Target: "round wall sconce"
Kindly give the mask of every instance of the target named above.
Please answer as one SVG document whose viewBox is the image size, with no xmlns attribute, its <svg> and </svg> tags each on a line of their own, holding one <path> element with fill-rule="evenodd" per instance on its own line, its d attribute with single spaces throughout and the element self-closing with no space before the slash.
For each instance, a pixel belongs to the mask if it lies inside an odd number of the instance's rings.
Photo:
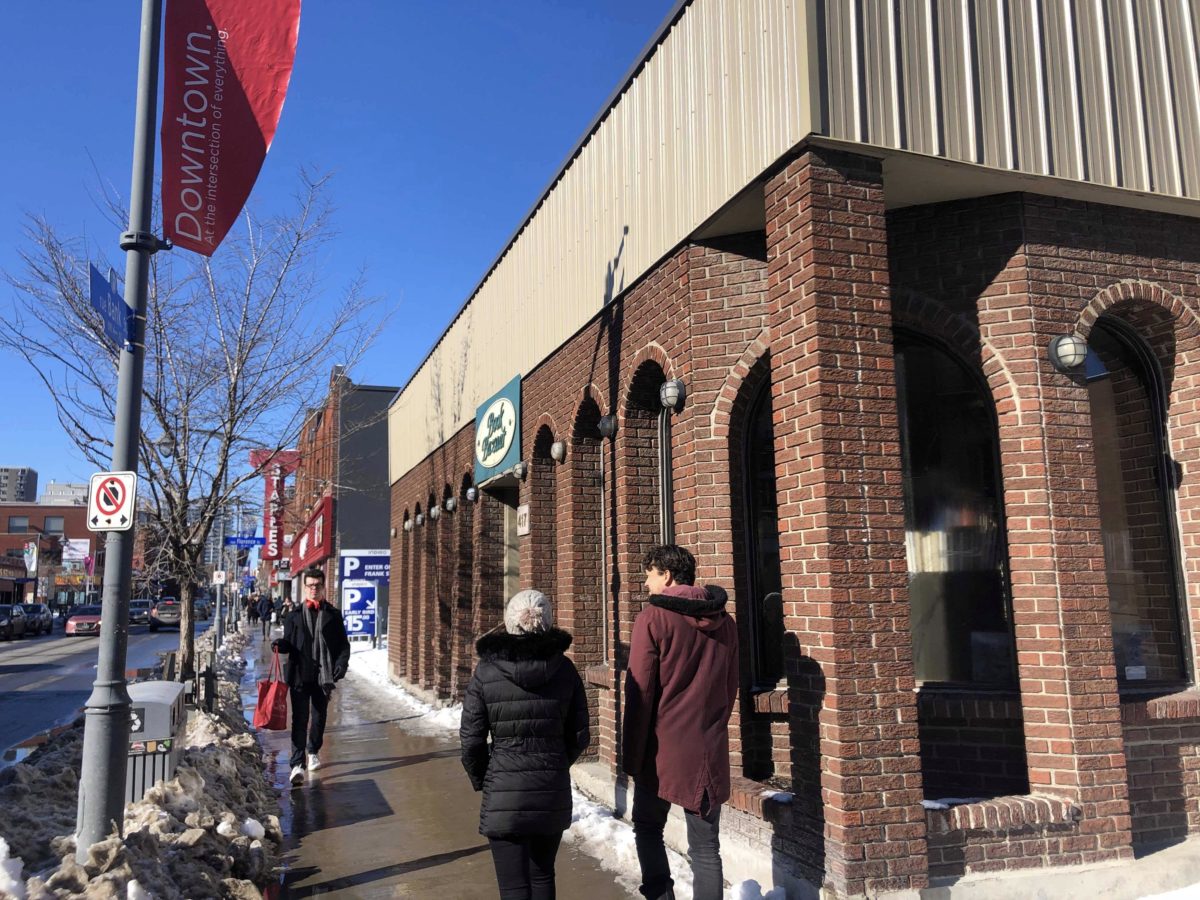
<svg viewBox="0 0 1200 900">
<path fill-rule="evenodd" d="M 397 529 L 393 526 L 390 530 L 390 536 L 394 539 L 397 535 Z"/>
<path fill-rule="evenodd" d="M 430 507 L 429 516 L 430 520 L 435 521 L 440 517 L 441 507 L 436 505 Z"/>
<path fill-rule="evenodd" d="M 615 415 L 610 414 L 599 417 L 598 426 L 598 430 L 601 437 L 605 439 L 612 439 L 616 433 L 617 427 L 617 419 Z"/>
<path fill-rule="evenodd" d="M 416 526 L 423 526 L 425 521 L 425 517 L 423 513 L 418 513 L 415 518 Z"/>
<path fill-rule="evenodd" d="M 520 480 L 524 480 L 528 472 L 528 464 L 524 461 L 519 461 L 513 466 L 512 471 L 515 476 Z"/>
<path fill-rule="evenodd" d="M 550 448 L 550 457 L 556 462 L 561 463 L 565 460 L 566 454 L 566 446 L 564 442 L 560 441 L 555 441 Z"/>
<path fill-rule="evenodd" d="M 406 519 L 403 524 L 403 530 L 410 533 L 413 527 L 413 523 L 411 519 Z"/>
<path fill-rule="evenodd" d="M 444 502 L 444 507 L 447 513 L 453 513 L 458 505 L 458 500 L 454 497 L 448 497 Z"/>
<path fill-rule="evenodd" d="M 675 411 L 679 410 L 686 396 L 686 387 L 680 379 L 672 379 L 663 383 L 660 387 L 659 395 L 661 404 L 664 408 Z"/>
<path fill-rule="evenodd" d="M 475 503 L 478 499 L 479 493 L 477 488 L 474 486 L 466 488 L 465 496 L 468 502 Z"/>
<path fill-rule="evenodd" d="M 1077 369 L 1085 363 L 1087 357 L 1088 347 L 1086 341 L 1075 333 L 1055 337 L 1049 344 L 1049 357 L 1052 364 L 1059 372 L 1069 373 Z"/>
</svg>

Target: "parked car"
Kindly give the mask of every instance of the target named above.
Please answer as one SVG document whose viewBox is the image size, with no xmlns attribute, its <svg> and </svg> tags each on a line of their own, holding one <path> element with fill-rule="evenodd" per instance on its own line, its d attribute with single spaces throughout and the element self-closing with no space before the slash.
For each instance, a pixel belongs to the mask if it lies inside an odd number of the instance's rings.
<svg viewBox="0 0 1200 900">
<path fill-rule="evenodd" d="M 43 603 L 24 604 L 22 609 L 27 619 L 27 631 L 30 635 L 49 634 L 53 631 L 54 616 L 49 607 Z"/>
<path fill-rule="evenodd" d="M 210 602 L 207 598 L 198 598 L 194 599 L 194 607 L 196 619 L 206 621 L 212 618 L 212 606 Z"/>
<path fill-rule="evenodd" d="M 99 635 L 101 628 L 101 606 L 90 606 L 86 605 L 76 607 L 69 613 L 65 628 L 65 634 L 69 636 L 90 636 Z"/>
<path fill-rule="evenodd" d="M 163 598 L 151 609 L 149 623 L 149 631 L 156 632 L 162 627 L 166 626 L 173 627 L 179 627 L 181 619 L 181 605 L 173 598 Z"/>
<path fill-rule="evenodd" d="M 25 636 L 27 632 L 27 618 L 21 605 L 0 605 L 0 638 L 7 640 Z"/>
<path fill-rule="evenodd" d="M 132 599 L 130 603 L 129 620 L 130 624 L 149 624 L 150 620 L 150 615 L 153 604 L 153 600 L 146 598 L 141 599 Z"/>
</svg>

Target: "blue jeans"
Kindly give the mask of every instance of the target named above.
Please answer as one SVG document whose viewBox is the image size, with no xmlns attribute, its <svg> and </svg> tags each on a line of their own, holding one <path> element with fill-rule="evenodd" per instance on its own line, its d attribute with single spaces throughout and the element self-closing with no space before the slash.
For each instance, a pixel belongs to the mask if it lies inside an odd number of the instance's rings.
<svg viewBox="0 0 1200 900">
<path fill-rule="evenodd" d="M 649 900 L 674 900 L 673 885 L 663 835 L 671 804 L 635 783 L 632 817 L 637 851 L 642 875 L 641 894 Z M 693 874 L 693 900 L 721 900 L 723 892 L 723 872 L 720 854 L 719 835 L 720 805 L 710 807 L 705 796 L 700 813 L 685 810 L 690 863 Z"/>
</svg>

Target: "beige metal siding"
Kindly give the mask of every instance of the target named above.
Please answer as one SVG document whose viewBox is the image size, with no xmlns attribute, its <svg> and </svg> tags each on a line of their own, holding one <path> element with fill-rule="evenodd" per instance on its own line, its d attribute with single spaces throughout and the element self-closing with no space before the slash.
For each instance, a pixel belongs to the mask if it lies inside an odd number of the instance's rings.
<svg viewBox="0 0 1200 900">
<path fill-rule="evenodd" d="M 1197 0 L 900 0 L 896 3 L 855 0 L 814 0 L 824 47 L 823 98 L 828 137 L 990 166 L 1184 198 L 1200 199 L 1200 87 L 1197 80 Z M 899 96 L 892 92 L 878 60 L 900 60 Z M 871 77 L 861 78 L 855 62 L 863 57 Z M 887 125 L 895 116 L 904 119 L 900 135 Z"/>
<path fill-rule="evenodd" d="M 809 9 L 805 0 L 695 0 L 676 22 L 517 235 L 389 410 L 390 478 L 394 482 L 474 417 L 475 407 L 517 373 L 528 373 L 601 309 L 786 152 L 813 131 L 809 76 Z"/>
</svg>

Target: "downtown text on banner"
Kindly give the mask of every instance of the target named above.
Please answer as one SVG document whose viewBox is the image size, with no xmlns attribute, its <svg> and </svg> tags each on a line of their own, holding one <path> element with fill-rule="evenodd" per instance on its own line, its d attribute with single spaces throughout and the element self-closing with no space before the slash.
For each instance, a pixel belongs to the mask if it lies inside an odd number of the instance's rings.
<svg viewBox="0 0 1200 900">
<path fill-rule="evenodd" d="M 162 197 L 165 235 L 176 245 L 211 257 L 243 208 L 258 175 L 277 128 L 292 71 L 298 37 L 300 0 L 170 0 L 166 10 L 164 44 L 164 104 L 161 134 L 163 166 Z"/>
</svg>

